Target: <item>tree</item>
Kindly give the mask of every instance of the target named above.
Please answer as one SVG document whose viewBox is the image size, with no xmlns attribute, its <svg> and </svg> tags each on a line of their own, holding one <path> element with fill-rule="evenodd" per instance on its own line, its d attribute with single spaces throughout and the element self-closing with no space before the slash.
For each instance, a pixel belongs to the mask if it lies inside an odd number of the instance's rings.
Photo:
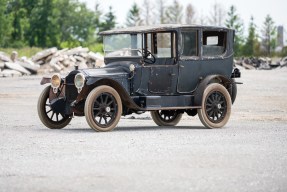
<svg viewBox="0 0 287 192">
<path fill-rule="evenodd" d="M 99 30 L 100 32 L 103 31 L 110 30 L 114 28 L 116 24 L 116 17 L 113 13 L 113 9 L 111 5 L 109 8 L 108 14 L 107 12 L 103 17 L 103 21 L 101 23 L 100 21 L 100 26 Z M 99 36 L 97 42 L 102 42 L 103 40 L 102 36 Z"/>
<path fill-rule="evenodd" d="M 112 6 L 109 7 L 109 12 L 104 15 L 104 22 L 103 20 L 101 31 L 109 30 L 114 28 L 116 24 L 116 17 L 113 12 L 114 12 Z"/>
<path fill-rule="evenodd" d="M 0 47 L 4 47 L 8 46 L 10 39 L 12 31 L 12 19 L 10 15 L 6 12 L 7 8 L 7 6 L 8 0 L 1 0 L 0 3 Z"/>
<path fill-rule="evenodd" d="M 268 56 L 270 56 L 272 51 L 274 51 L 274 50 L 276 46 L 276 27 L 275 27 L 273 19 L 269 16 L 271 15 L 267 15 L 264 22 L 262 30 L 262 38 L 261 36 L 262 42 L 263 52 Z"/>
<path fill-rule="evenodd" d="M 256 34 L 256 26 L 254 22 L 254 18 L 252 17 L 251 17 L 248 29 L 248 36 L 245 44 L 243 48 L 242 52 L 244 56 L 253 56 L 255 53 L 255 47 L 257 42 L 258 42 Z"/>
<path fill-rule="evenodd" d="M 192 5 L 192 4 L 189 3 L 186 8 L 186 14 L 185 18 L 186 22 L 184 23 L 189 24 L 193 24 L 195 23 L 195 19 L 194 17 L 195 13 L 194 8 Z"/>
<path fill-rule="evenodd" d="M 126 25 L 129 27 L 133 26 L 137 26 L 142 25 L 142 19 L 140 17 L 140 10 L 137 4 L 135 2 L 132 6 L 132 7 L 129 11 L 127 15 L 126 21 Z"/>
<path fill-rule="evenodd" d="M 226 27 L 231 28 L 235 30 L 234 47 L 235 56 L 237 56 L 241 55 L 241 52 L 243 44 L 243 23 L 239 16 L 236 12 L 236 10 L 235 6 L 232 5 L 230 8 L 229 12 L 227 14 L 228 16 L 225 22 Z"/>
<path fill-rule="evenodd" d="M 182 18 L 183 6 L 177 1 L 179 0 L 174 0 L 172 5 L 168 6 L 167 10 L 166 11 L 166 15 L 167 23 L 171 23 L 176 24 L 182 23 Z"/>
<path fill-rule="evenodd" d="M 146 25 L 150 25 L 155 23 L 155 18 L 154 20 L 155 16 L 154 9 L 151 9 L 154 7 L 153 3 L 149 0 L 144 0 L 143 5 L 141 10 L 142 10 L 141 14 L 143 19 L 143 24 Z"/>
<path fill-rule="evenodd" d="M 225 13 L 224 9 L 223 9 L 221 4 L 217 3 L 216 3 L 212 5 L 212 10 L 210 12 L 210 16 L 208 18 L 209 24 L 212 25 L 218 26 L 222 26 L 224 21 Z"/>
<path fill-rule="evenodd" d="M 55 46 L 59 45 L 60 39 L 59 33 L 60 29 L 59 30 L 60 26 L 57 22 L 59 17 L 57 16 L 58 12 L 63 10 L 57 10 L 56 1 L 57 0 L 41 0 L 39 4 L 33 9 L 31 13 L 31 17 L 29 21 L 30 27 L 28 32 L 29 36 L 29 45 L 31 46 L 48 47 Z"/>
<path fill-rule="evenodd" d="M 163 0 L 157 0 L 157 11 L 156 18 L 157 18 L 159 19 L 155 22 L 161 24 L 165 24 L 166 22 L 166 13 L 165 15 L 166 8 L 165 1 Z"/>
</svg>

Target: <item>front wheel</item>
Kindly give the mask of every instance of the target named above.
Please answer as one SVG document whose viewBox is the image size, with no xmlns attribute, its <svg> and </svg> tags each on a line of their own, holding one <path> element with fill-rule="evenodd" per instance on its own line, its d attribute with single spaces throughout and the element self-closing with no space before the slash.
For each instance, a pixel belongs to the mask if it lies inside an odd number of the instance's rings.
<svg viewBox="0 0 287 192">
<path fill-rule="evenodd" d="M 232 106 L 230 95 L 225 87 L 217 83 L 212 83 L 206 87 L 203 94 L 202 103 L 201 109 L 198 109 L 198 114 L 201 121 L 204 126 L 208 128 L 220 128 L 224 126 L 228 121 L 231 113 L 231 104 Z"/>
<path fill-rule="evenodd" d="M 151 111 L 151 116 L 153 120 L 157 125 L 162 126 L 174 126 L 178 124 L 182 117 L 182 113 L 177 112 L 179 111 L 173 110 L 160 110 L 158 111 Z"/>
<path fill-rule="evenodd" d="M 103 85 L 96 88 L 90 92 L 86 100 L 85 104 L 85 108 L 84 110 L 86 119 L 88 123 L 91 128 L 97 131 L 110 131 L 114 129 L 118 123 L 121 117 L 122 111 L 122 104 L 121 99 L 119 95 L 116 90 L 109 86 L 107 86 Z"/>
<path fill-rule="evenodd" d="M 51 129 L 60 129 L 65 127 L 70 123 L 71 119 L 71 117 L 67 116 L 66 115 L 53 110 L 49 101 L 49 94 L 51 87 L 52 86 L 49 86 L 44 89 L 39 98 L 37 107 L 38 111 L 38 114 L 41 121 L 45 126 Z"/>
</svg>

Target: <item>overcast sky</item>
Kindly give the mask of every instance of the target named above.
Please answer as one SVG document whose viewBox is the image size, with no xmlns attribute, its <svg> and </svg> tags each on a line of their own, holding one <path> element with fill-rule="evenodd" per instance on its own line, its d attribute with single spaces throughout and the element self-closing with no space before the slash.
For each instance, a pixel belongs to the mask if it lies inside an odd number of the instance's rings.
<svg viewBox="0 0 287 192">
<path fill-rule="evenodd" d="M 285 30 L 285 40 L 287 35 L 286 31 L 287 27 L 287 0 L 196 0 L 193 1 L 189 0 L 179 0 L 179 2 L 185 6 L 190 3 L 194 6 L 196 13 L 197 18 L 202 14 L 209 15 L 208 11 L 210 11 L 212 6 L 215 2 L 220 3 L 227 11 L 231 5 L 235 5 L 240 16 L 244 21 L 245 27 L 247 30 L 249 21 L 252 15 L 258 28 L 262 28 L 263 23 L 265 18 L 267 14 L 270 14 L 274 21 L 276 25 L 283 25 Z M 129 10 L 134 2 L 143 7 L 143 0 L 98 0 L 104 12 L 107 12 L 109 6 L 112 6 L 115 13 L 117 17 L 117 23 L 122 26 L 125 22 L 128 10 Z M 96 0 L 79 0 L 83 2 L 87 2 L 87 4 L 90 9 L 94 9 Z M 171 4 L 174 0 L 166 0 L 167 4 Z M 154 2 L 157 0 L 150 0 Z"/>
</svg>

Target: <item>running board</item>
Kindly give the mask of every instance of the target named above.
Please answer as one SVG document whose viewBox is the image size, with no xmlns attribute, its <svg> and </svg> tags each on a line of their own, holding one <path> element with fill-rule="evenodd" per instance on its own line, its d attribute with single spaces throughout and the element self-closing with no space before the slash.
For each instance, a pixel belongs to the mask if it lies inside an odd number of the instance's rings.
<svg viewBox="0 0 287 192">
<path fill-rule="evenodd" d="M 193 105 L 194 101 L 194 96 L 192 95 L 180 95 L 176 96 L 132 96 L 133 101 L 142 109 L 147 111 L 158 110 L 168 110 L 187 109 L 197 109 L 202 107 L 200 106 L 195 106 Z"/>
</svg>

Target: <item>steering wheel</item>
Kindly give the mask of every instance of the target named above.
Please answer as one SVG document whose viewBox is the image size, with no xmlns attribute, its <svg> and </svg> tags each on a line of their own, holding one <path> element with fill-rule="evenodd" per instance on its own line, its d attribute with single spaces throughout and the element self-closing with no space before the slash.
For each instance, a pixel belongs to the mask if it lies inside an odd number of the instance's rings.
<svg viewBox="0 0 287 192">
<path fill-rule="evenodd" d="M 155 63 L 156 59 L 155 57 L 149 50 L 145 49 L 143 51 L 143 59 L 145 63 L 151 64 Z M 148 56 L 151 56 L 151 58 L 148 58 Z"/>
</svg>

